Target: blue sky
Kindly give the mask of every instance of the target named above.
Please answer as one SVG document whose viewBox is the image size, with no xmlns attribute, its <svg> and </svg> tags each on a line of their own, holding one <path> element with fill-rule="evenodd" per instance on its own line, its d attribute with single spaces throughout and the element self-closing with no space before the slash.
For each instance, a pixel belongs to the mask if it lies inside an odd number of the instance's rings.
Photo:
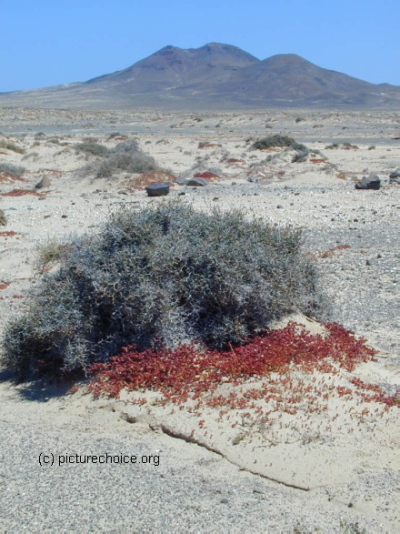
<svg viewBox="0 0 400 534">
<path fill-rule="evenodd" d="M 184 48 L 197 48 L 209 42 L 217 42 L 235 45 L 261 59 L 280 53 L 295 53 L 322 67 L 342 72 L 375 83 L 385 82 L 400 85 L 400 0 L 250 0 L 244 1 L 226 0 L 0 0 L 1 39 L 0 62 L 0 91 L 31 89 L 85 80 L 125 68 L 169 44 Z"/>
</svg>

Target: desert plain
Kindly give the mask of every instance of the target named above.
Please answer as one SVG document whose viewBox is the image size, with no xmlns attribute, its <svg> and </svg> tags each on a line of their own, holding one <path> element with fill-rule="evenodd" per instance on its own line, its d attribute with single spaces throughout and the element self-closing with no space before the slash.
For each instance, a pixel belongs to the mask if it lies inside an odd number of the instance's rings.
<svg viewBox="0 0 400 534">
<path fill-rule="evenodd" d="M 218 410 L 205 406 L 200 416 L 191 406 L 159 405 L 156 392 L 123 392 L 119 398 L 93 398 L 83 381 L 73 394 L 70 386 L 38 382 L 16 384 L 6 369 L 0 373 L 0 531 L 8 532 L 249 532 L 397 533 L 400 529 L 400 441 L 399 406 L 367 401 L 360 395 L 337 395 L 338 388 L 351 388 L 355 378 L 377 386 L 389 396 L 398 395 L 400 381 L 399 230 L 399 179 L 388 178 L 400 167 L 400 113 L 387 111 L 349 111 L 269 110 L 209 112 L 101 111 L 1 108 L 0 113 L 0 162 L 26 169 L 18 176 L 0 171 L 0 207 L 8 222 L 0 228 L 0 332 L 11 317 L 23 311 L 28 290 L 39 281 L 38 247 L 98 229 L 113 212 L 127 206 L 132 210 L 172 199 L 190 203 L 199 210 L 238 208 L 279 226 L 290 225 L 303 230 L 303 251 L 313 257 L 333 320 L 356 333 L 378 352 L 373 360 L 360 364 L 352 372 L 340 369 L 333 376 L 291 369 L 290 384 L 306 384 L 314 399 L 286 400 L 287 410 L 274 412 L 267 426 L 252 409 L 233 409 L 222 415 Z M 152 156 L 163 171 L 153 174 L 120 173 L 108 179 L 81 170 L 101 157 L 75 149 L 78 143 L 97 143 L 109 148 L 127 140 L 136 140 L 144 153 Z M 96 455 L 106 453 L 158 457 L 158 466 L 153 462 L 126 465 L 68 464 L 40 465 L 41 455 Z M 295 153 L 289 148 L 251 149 L 253 141 L 275 134 L 290 136 L 310 149 L 304 161 L 292 161 Z M 245 396 L 246 388 L 256 388 L 275 378 L 253 379 L 238 388 L 224 383 L 223 392 Z M 144 186 L 160 181 L 170 183 L 169 196 L 148 198 Z M 370 174 L 378 175 L 382 184 L 378 190 L 357 190 L 354 185 Z M 306 317 L 294 316 L 309 332 L 323 332 L 323 326 Z M 206 176 L 207 185 L 195 187 L 178 183 L 198 175 Z M 34 187 L 45 178 L 45 187 Z"/>
</svg>

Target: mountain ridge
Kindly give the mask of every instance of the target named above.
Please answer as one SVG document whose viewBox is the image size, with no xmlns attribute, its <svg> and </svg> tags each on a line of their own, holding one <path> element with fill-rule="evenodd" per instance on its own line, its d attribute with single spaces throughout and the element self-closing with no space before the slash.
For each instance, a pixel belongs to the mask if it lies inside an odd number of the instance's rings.
<svg viewBox="0 0 400 534">
<path fill-rule="evenodd" d="M 301 107 L 347 107 L 364 108 L 369 107 L 400 108 L 400 87 L 387 84 L 373 84 L 333 70 L 322 68 L 295 54 L 278 54 L 261 60 L 236 46 L 220 43 L 209 43 L 201 47 L 185 49 L 169 45 L 124 69 L 90 79 L 84 82 L 79 82 L 29 91 L 6 93 L 0 93 L 0 105 L 43 107 L 82 107 L 186 109 L 197 108 L 280 107 L 288 106 Z"/>
</svg>

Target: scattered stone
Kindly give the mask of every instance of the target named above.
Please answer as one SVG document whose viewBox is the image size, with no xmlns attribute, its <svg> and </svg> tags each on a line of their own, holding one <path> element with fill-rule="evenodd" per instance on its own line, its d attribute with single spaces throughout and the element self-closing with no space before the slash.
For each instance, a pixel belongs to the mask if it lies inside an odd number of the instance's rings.
<svg viewBox="0 0 400 534">
<path fill-rule="evenodd" d="M 40 189 L 47 188 L 51 186 L 51 181 L 49 177 L 48 176 L 44 176 L 34 187 L 36 188 L 34 189 Z"/>
<path fill-rule="evenodd" d="M 380 179 L 378 175 L 370 174 L 368 177 L 364 176 L 360 182 L 355 185 L 356 190 L 357 189 L 371 189 L 376 190 L 380 189 Z"/>
<path fill-rule="evenodd" d="M 259 177 L 251 176 L 248 178 L 248 182 L 253 183 L 258 183 L 260 182 L 260 178 Z"/>
<path fill-rule="evenodd" d="M 208 181 L 205 178 L 195 177 L 188 180 L 187 183 L 188 186 L 201 187 L 206 186 L 208 185 Z"/>
<path fill-rule="evenodd" d="M 175 183 L 179 184 L 180 185 L 187 185 L 188 180 L 182 177 L 178 177 L 175 179 Z"/>
<path fill-rule="evenodd" d="M 7 218 L 3 210 L 0 210 L 0 226 L 6 226 L 7 224 Z"/>
<path fill-rule="evenodd" d="M 146 191 L 149 197 L 152 197 L 165 196 L 169 194 L 169 185 L 164 183 L 158 183 L 145 187 Z"/>
</svg>

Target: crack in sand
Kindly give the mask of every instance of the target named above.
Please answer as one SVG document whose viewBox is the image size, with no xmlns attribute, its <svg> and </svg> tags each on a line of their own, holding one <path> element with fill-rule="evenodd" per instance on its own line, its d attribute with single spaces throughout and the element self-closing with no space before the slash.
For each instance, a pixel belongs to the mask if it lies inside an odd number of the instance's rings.
<svg viewBox="0 0 400 534">
<path fill-rule="evenodd" d="M 256 471 L 251 470 L 242 466 L 238 463 L 230 459 L 223 453 L 219 450 L 197 439 L 193 436 L 186 434 L 183 432 L 173 430 L 165 425 L 166 424 L 161 424 L 159 428 L 160 428 L 162 432 L 170 437 L 183 440 L 189 443 L 195 444 L 212 452 L 221 456 L 230 463 L 238 467 L 241 471 L 245 471 L 249 473 L 260 477 L 273 482 L 295 489 L 303 491 L 310 491 L 310 489 L 317 489 L 315 488 L 306 487 L 289 483 L 282 480 L 267 476 Z"/>
</svg>

